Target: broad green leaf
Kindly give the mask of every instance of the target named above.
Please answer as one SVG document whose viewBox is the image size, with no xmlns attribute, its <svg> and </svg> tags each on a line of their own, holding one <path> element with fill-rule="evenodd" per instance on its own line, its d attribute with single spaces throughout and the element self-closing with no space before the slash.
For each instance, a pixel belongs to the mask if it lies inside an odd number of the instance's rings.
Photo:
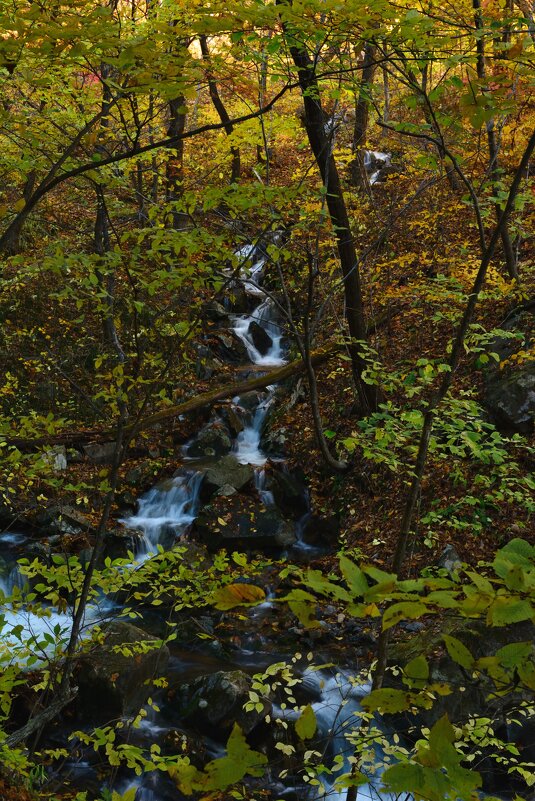
<svg viewBox="0 0 535 801">
<path fill-rule="evenodd" d="M 450 656 L 455 662 L 467 670 L 471 670 L 474 664 L 474 658 L 467 647 L 458 639 L 450 635 L 443 635 L 443 639 Z"/>
<path fill-rule="evenodd" d="M 412 703 L 412 698 L 411 694 L 399 689 L 389 688 L 383 688 L 378 690 L 374 690 L 361 700 L 361 704 L 364 708 L 370 711 L 379 711 L 383 713 L 394 713 L 403 711 L 409 708 Z"/>
<path fill-rule="evenodd" d="M 360 596 L 365 594 L 369 588 L 366 578 L 364 574 L 357 565 L 345 556 L 341 555 L 339 563 L 342 574 L 354 596 Z"/>
<path fill-rule="evenodd" d="M 406 664 L 404 671 L 405 676 L 409 679 L 420 681 L 429 679 L 429 666 L 427 660 L 424 656 L 417 656 Z"/>
<path fill-rule="evenodd" d="M 317 723 L 314 711 L 310 705 L 307 705 L 302 712 L 295 724 L 296 731 L 301 740 L 309 739 L 313 737 L 317 728 Z"/>
<path fill-rule="evenodd" d="M 535 618 L 535 608 L 526 600 L 517 600 L 513 598 L 505 596 L 498 596 L 490 606 L 487 615 L 487 624 L 494 626 L 502 626 Z"/>
<path fill-rule="evenodd" d="M 403 602 L 394 604 L 386 610 L 383 616 L 383 629 L 386 630 L 406 619 L 416 619 L 429 612 L 427 605 L 418 601 L 412 602 Z"/>
</svg>

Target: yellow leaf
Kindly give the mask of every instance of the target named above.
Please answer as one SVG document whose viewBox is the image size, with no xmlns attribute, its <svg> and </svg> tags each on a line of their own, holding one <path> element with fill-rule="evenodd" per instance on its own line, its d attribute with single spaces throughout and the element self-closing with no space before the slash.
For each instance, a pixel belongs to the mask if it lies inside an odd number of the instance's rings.
<svg viewBox="0 0 535 801">
<path fill-rule="evenodd" d="M 264 590 L 254 585 L 238 583 L 227 585 L 215 591 L 212 596 L 212 601 L 216 607 L 221 610 L 227 610 L 240 605 L 252 605 L 264 601 L 266 596 Z"/>
</svg>

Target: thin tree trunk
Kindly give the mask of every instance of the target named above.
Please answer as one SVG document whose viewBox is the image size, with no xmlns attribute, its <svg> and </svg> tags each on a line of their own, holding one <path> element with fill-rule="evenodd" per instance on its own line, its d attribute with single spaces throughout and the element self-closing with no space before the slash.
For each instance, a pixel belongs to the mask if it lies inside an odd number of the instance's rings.
<svg viewBox="0 0 535 801">
<path fill-rule="evenodd" d="M 355 106 L 355 118 L 353 134 L 353 148 L 354 158 L 351 164 L 351 181 L 354 186 L 366 189 L 369 185 L 364 164 L 364 151 L 366 147 L 370 104 L 375 68 L 376 46 L 370 42 L 366 42 L 364 50 L 360 87 Z"/>
<path fill-rule="evenodd" d="M 497 184 L 499 173 L 499 150 L 496 135 L 495 121 L 493 117 L 486 122 L 486 128 L 489 157 L 489 175 L 493 189 Z M 515 252 L 508 229 L 507 222 L 501 228 L 501 241 L 505 263 L 508 274 L 511 279 L 518 278 L 518 267 Z M 477 63 L 477 72 L 480 82 L 486 81 L 485 45 L 483 36 L 479 35 L 476 39 Z M 482 32 L 484 27 L 482 15 L 481 0 L 472 0 L 473 4 L 476 30 Z M 500 217 L 500 208 L 495 204 L 496 219 Z M 487 87 L 480 86 L 482 92 L 488 91 Z"/>
<path fill-rule="evenodd" d="M 174 154 L 169 156 L 166 166 L 166 202 L 171 203 L 179 201 L 183 194 L 184 168 L 183 160 L 184 152 L 183 140 L 180 138 L 184 132 L 186 120 L 186 101 L 182 95 L 169 101 L 169 124 L 167 132 L 168 137 L 179 137 L 173 147 Z M 187 227 L 188 216 L 174 208 L 171 215 L 172 227 L 178 230 L 182 230 Z"/>
<path fill-rule="evenodd" d="M 209 65 L 210 61 L 210 54 L 206 35 L 202 34 L 199 39 L 202 55 L 204 60 L 207 65 L 206 70 L 206 74 L 209 92 L 212 102 L 224 127 L 225 131 L 228 137 L 233 133 L 234 127 L 224 104 L 220 96 L 218 88 L 212 72 Z M 241 171 L 240 149 L 232 145 L 231 150 L 232 161 L 230 182 L 235 183 L 239 182 Z"/>
<path fill-rule="evenodd" d="M 102 323 L 105 342 L 113 348 L 120 363 L 125 362 L 125 356 L 120 343 L 115 324 L 114 317 L 115 287 L 115 275 L 114 270 L 106 270 L 105 274 L 99 273 L 100 284 L 105 294 L 105 306 Z M 95 252 L 101 257 L 103 264 L 106 254 L 111 251 L 108 220 L 108 214 L 102 185 L 96 183 L 96 191 L 97 203 L 94 234 L 94 240 Z M 105 156 L 106 152 L 102 139 L 109 127 L 110 120 L 109 116 L 112 104 L 112 95 L 107 80 L 111 72 L 111 67 L 104 63 L 101 68 L 102 90 L 101 123 L 95 151 L 100 157 Z"/>
<path fill-rule="evenodd" d="M 366 364 L 360 353 L 359 342 L 366 342 L 366 323 L 358 260 L 350 228 L 347 210 L 335 161 L 325 129 L 326 118 L 322 106 L 318 82 L 313 63 L 304 47 L 294 44 L 289 48 L 298 72 L 298 78 L 303 98 L 305 117 L 305 125 L 310 145 L 318 166 L 325 189 L 327 207 L 335 234 L 344 284 L 345 304 L 345 313 L 351 340 L 349 347 L 352 363 L 354 378 L 362 411 L 368 413 L 377 409 L 378 393 L 377 387 L 366 384 L 362 377 Z"/>
<path fill-rule="evenodd" d="M 390 116 L 390 94 L 389 75 L 387 69 L 383 68 L 382 70 L 383 76 L 383 90 L 384 100 L 383 113 L 382 120 L 385 125 L 389 122 Z M 385 128 L 381 128 L 381 136 L 386 135 L 387 131 Z"/>
</svg>

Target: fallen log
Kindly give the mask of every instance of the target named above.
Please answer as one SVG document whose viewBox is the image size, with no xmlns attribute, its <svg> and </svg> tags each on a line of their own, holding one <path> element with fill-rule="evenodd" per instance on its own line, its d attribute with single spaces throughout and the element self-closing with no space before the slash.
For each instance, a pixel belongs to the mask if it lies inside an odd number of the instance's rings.
<svg viewBox="0 0 535 801">
<path fill-rule="evenodd" d="M 195 411 L 218 401 L 277 383 L 306 371 L 306 364 L 299 358 L 291 362 L 261 375 L 211 390 L 200 394 L 127 425 L 124 429 L 125 438 L 129 438 L 165 420 Z M 22 449 L 32 449 L 52 445 L 74 446 L 83 444 L 113 441 L 116 435 L 115 429 L 93 430 L 86 431 L 80 430 L 35 438 L 8 437 L 0 438 L 0 442 Z M 336 343 L 316 350 L 311 353 L 312 366 L 318 366 L 346 347 L 343 343 Z M 402 311 L 402 307 L 398 306 L 386 310 L 367 325 L 367 336 L 375 332 L 398 315 Z"/>
<path fill-rule="evenodd" d="M 177 405 L 169 407 L 130 424 L 125 427 L 125 436 L 136 434 L 166 420 L 198 410 L 217 401 L 272 385 L 304 372 L 305 366 L 301 358 L 255 377 L 218 387 L 190 398 Z M 114 440 L 115 429 L 106 430 L 95 430 L 67 432 L 31 439 L 6 437 L 4 441 L 8 444 L 22 449 L 53 445 L 75 445 Z M 313 365 L 318 366 L 343 349 L 343 344 L 336 344 L 314 351 L 311 356 Z"/>
</svg>

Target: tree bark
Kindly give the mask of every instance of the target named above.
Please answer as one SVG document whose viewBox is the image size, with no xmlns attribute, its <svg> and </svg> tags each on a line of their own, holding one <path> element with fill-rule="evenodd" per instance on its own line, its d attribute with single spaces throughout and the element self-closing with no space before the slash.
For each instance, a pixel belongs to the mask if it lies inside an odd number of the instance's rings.
<svg viewBox="0 0 535 801">
<path fill-rule="evenodd" d="M 495 121 L 493 117 L 486 122 L 486 128 L 489 158 L 489 175 L 492 186 L 496 189 L 499 175 L 499 150 L 496 135 Z M 512 280 L 518 278 L 518 266 L 515 252 L 506 221 L 501 229 L 501 242 L 507 273 Z M 486 81 L 486 70 L 485 45 L 483 36 L 479 35 L 476 39 L 477 65 L 477 74 L 480 81 Z M 482 13 L 481 0 L 473 0 L 473 5 L 476 30 L 481 33 L 484 27 Z M 500 209 L 496 203 L 494 207 L 497 221 L 500 217 Z M 481 85 L 481 91 L 486 92 L 491 90 Z"/>
<path fill-rule="evenodd" d="M 359 265 L 351 231 L 345 202 L 338 172 L 325 129 L 326 117 L 322 107 L 320 91 L 314 65 L 305 47 L 293 43 L 289 49 L 298 72 L 298 78 L 303 98 L 305 117 L 305 125 L 310 145 L 318 166 L 325 190 L 327 207 L 335 234 L 343 279 L 345 300 L 345 313 L 351 340 L 349 347 L 352 363 L 354 378 L 362 411 L 368 413 L 376 410 L 378 402 L 378 388 L 365 383 L 362 376 L 367 364 L 360 352 L 359 343 L 366 342 L 367 333 Z"/>
<path fill-rule="evenodd" d="M 375 64 L 376 46 L 370 42 L 366 42 L 364 50 L 360 87 L 355 106 L 355 118 L 353 134 L 353 147 L 354 159 L 351 164 L 351 181 L 353 185 L 362 189 L 368 188 L 369 184 L 364 164 L 364 152 L 367 142 L 367 134 L 369 118 L 370 98 L 376 66 Z"/>
<path fill-rule="evenodd" d="M 221 98 L 214 76 L 210 67 L 210 54 L 206 35 L 199 35 L 200 46 L 203 58 L 207 66 L 205 71 L 207 79 L 210 97 L 215 108 L 222 123 L 226 134 L 229 136 L 233 133 L 234 128 L 231 119 Z M 239 181 L 241 172 L 241 160 L 239 148 L 232 146 L 231 150 L 232 162 L 230 183 L 236 183 Z"/>
<path fill-rule="evenodd" d="M 176 142 L 173 146 L 174 154 L 169 156 L 166 166 L 166 201 L 171 203 L 179 201 L 183 194 L 184 168 L 183 160 L 184 152 L 184 146 L 182 136 L 185 130 L 186 116 L 186 100 L 182 95 L 169 101 L 169 124 L 166 135 L 170 138 L 176 138 Z M 171 213 L 172 227 L 178 230 L 182 230 L 187 226 L 188 218 L 184 212 L 177 211 L 176 207 Z"/>
</svg>

